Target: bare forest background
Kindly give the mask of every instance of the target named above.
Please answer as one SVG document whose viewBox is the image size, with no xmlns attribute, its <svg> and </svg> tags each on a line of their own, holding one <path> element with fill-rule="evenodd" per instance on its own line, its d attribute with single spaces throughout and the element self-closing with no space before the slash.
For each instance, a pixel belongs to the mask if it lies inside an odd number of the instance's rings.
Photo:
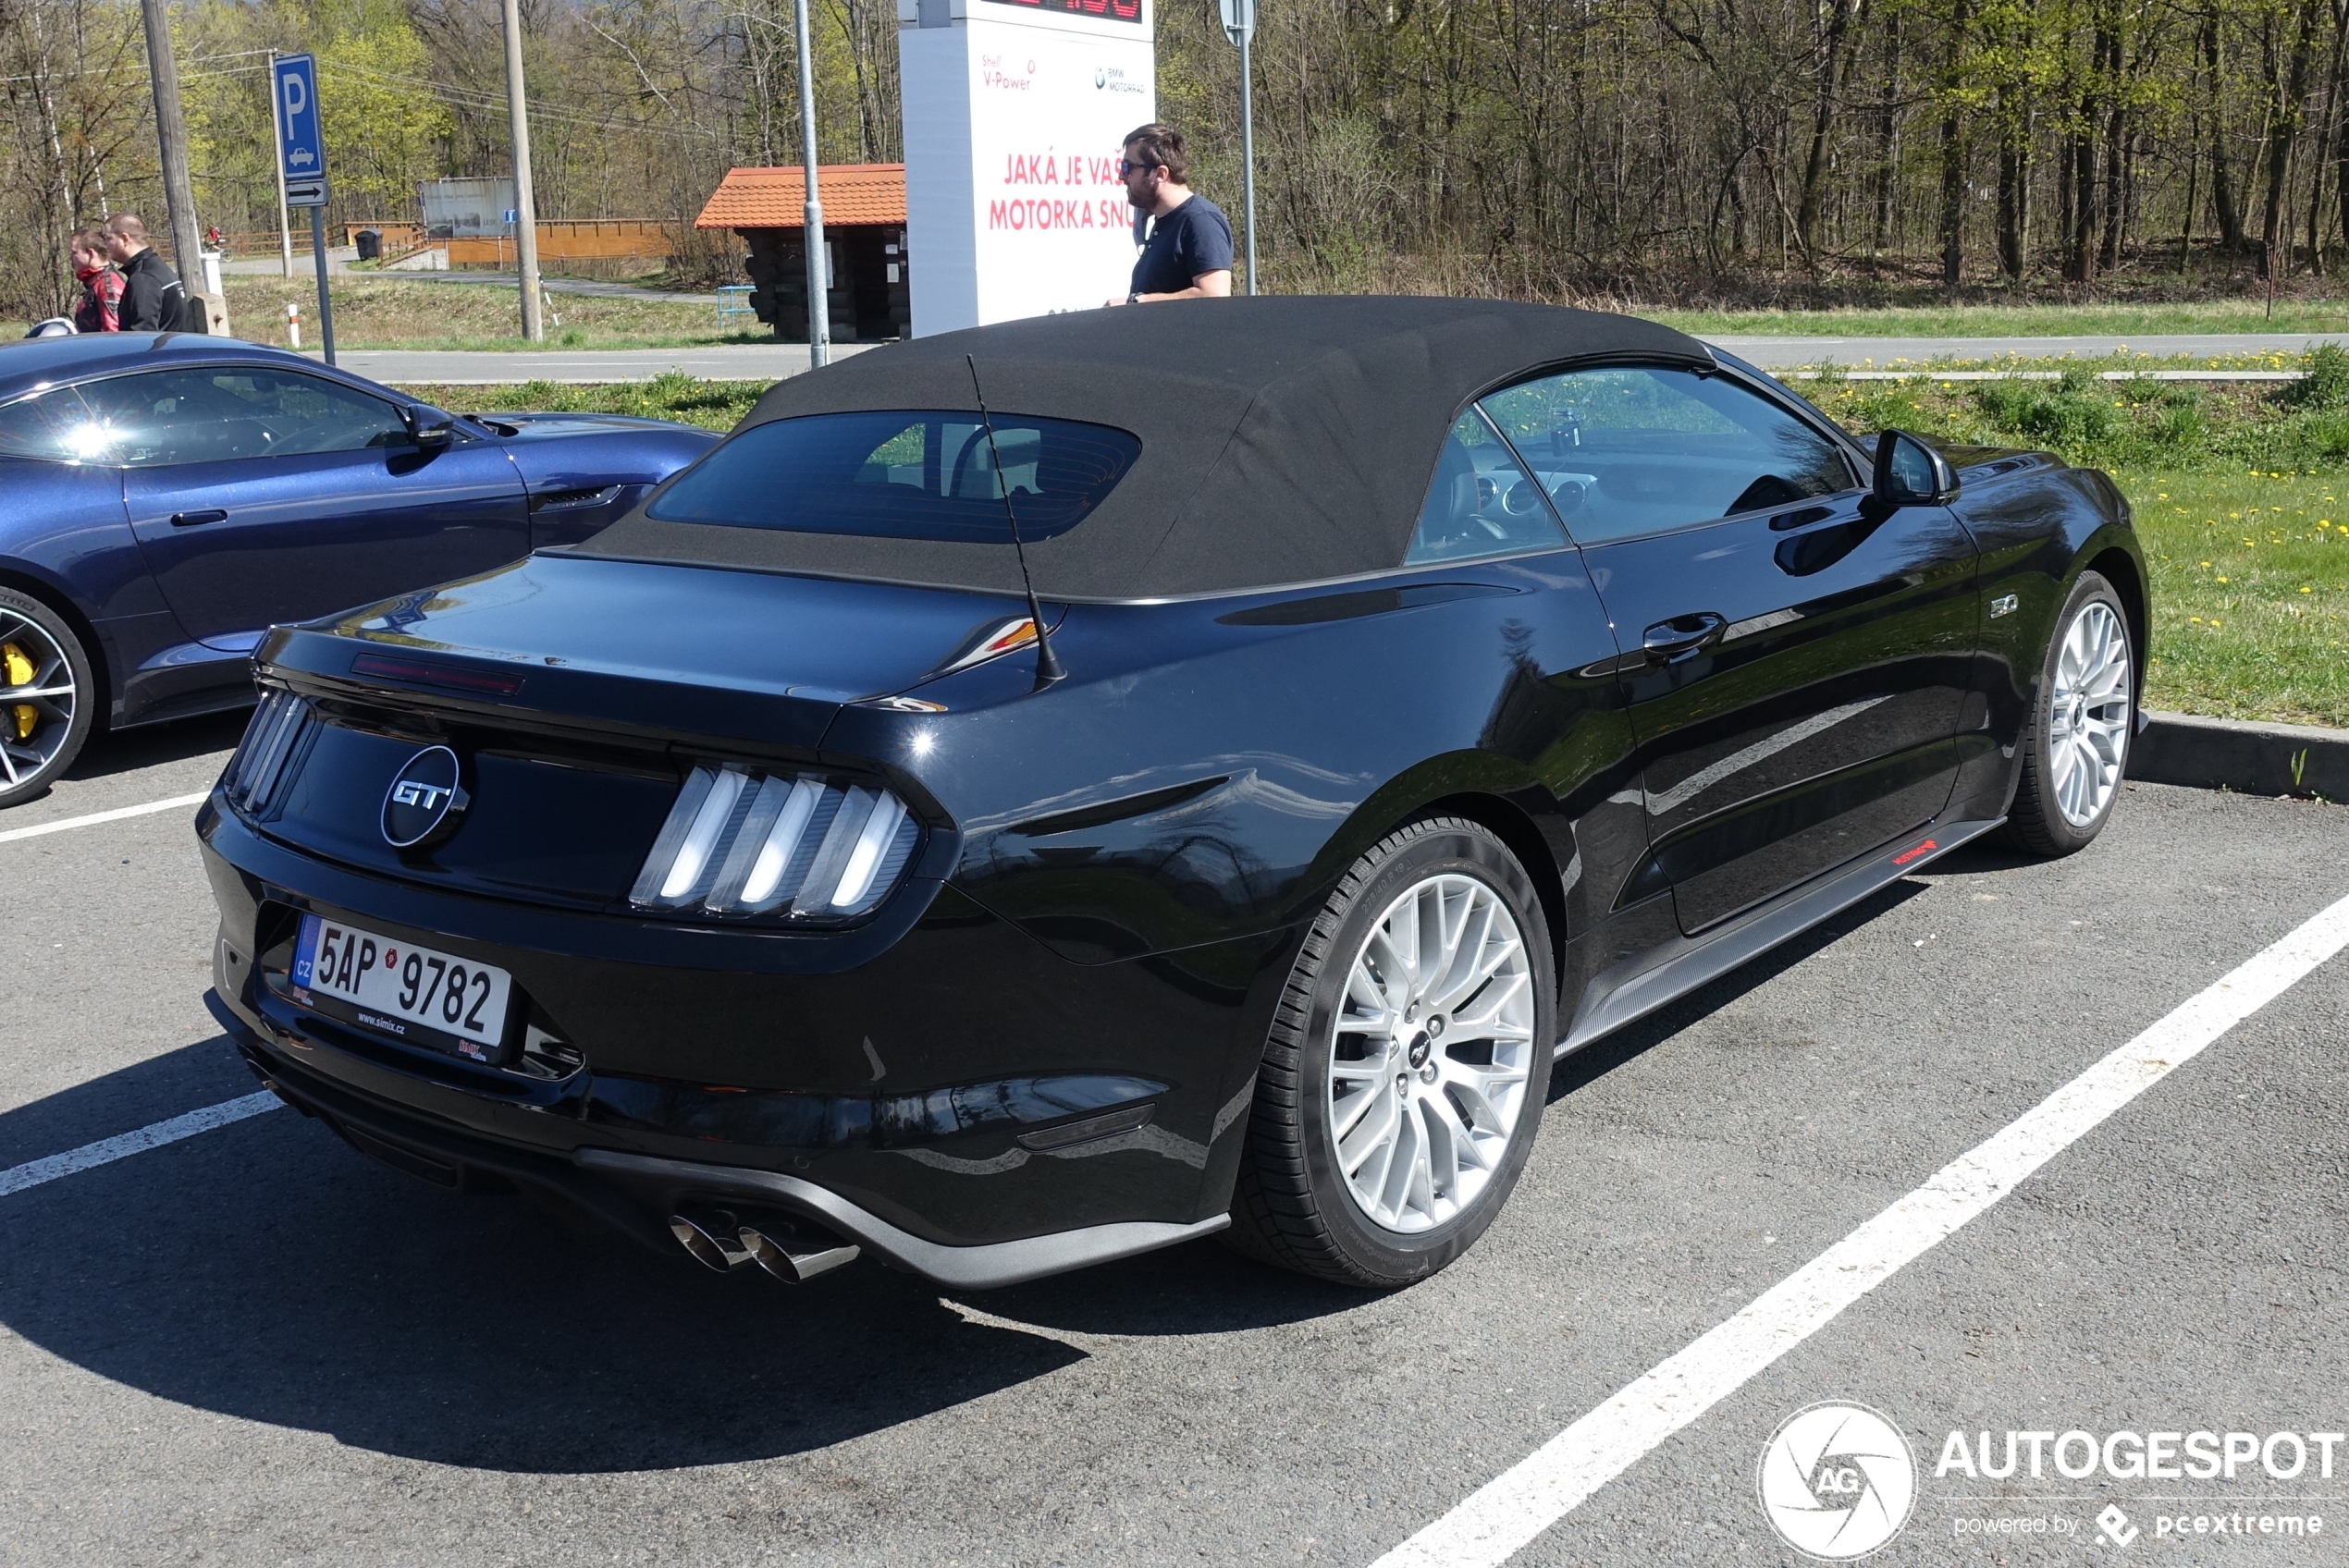
<svg viewBox="0 0 2349 1568">
<path fill-rule="evenodd" d="M 1256 48 L 1261 244 L 1268 286 L 1284 289 L 1418 289 L 1657 303 L 1820 303 L 1904 297 L 2176 296 L 2334 274 L 2349 258 L 2349 0 L 1263 0 Z M 413 220 L 418 180 L 508 172 L 498 0 L 185 0 L 173 13 L 200 222 L 275 249 L 266 51 L 314 51 L 337 202 L 329 220 Z M 681 279 L 707 282 L 734 268 L 731 237 L 695 235 L 690 221 L 727 167 L 799 158 L 790 0 L 523 0 L 540 215 L 650 219 L 672 226 Z M 70 301 L 63 240 L 73 225 L 132 208 L 164 228 L 141 19 L 135 0 L 0 0 L 0 314 L 51 314 Z M 815 0 L 820 157 L 837 163 L 899 157 L 895 0 Z M 1159 27 L 1161 114 L 1192 132 L 1199 186 L 1236 214 L 1239 206 L 1237 62 L 1208 0 L 1162 0 Z"/>
</svg>

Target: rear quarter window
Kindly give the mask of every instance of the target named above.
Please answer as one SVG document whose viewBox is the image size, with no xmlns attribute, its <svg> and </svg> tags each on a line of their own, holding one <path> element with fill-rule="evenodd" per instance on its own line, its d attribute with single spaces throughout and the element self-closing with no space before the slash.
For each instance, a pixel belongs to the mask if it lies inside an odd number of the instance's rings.
<svg viewBox="0 0 2349 1568">
<path fill-rule="evenodd" d="M 1008 414 L 993 417 L 991 434 L 974 412 L 937 410 L 822 414 L 778 421 L 740 432 L 709 453 L 653 498 L 646 515 L 666 521 L 903 539 L 1009 545 L 1014 517 L 1023 540 L 1049 538 L 1076 527 L 1120 483 L 1140 452 L 1139 438 L 1122 429 L 1086 423 Z"/>
</svg>

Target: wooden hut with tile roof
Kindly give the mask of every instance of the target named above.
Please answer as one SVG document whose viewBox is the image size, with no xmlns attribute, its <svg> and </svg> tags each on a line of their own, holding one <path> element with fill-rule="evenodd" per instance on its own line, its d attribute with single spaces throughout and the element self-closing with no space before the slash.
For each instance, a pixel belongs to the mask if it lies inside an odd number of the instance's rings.
<svg viewBox="0 0 2349 1568">
<path fill-rule="evenodd" d="M 834 341 L 877 341 L 911 336 L 904 171 L 903 164 L 818 165 L 818 193 L 822 203 L 830 282 L 828 303 L 830 334 Z M 699 214 L 695 227 L 736 230 L 747 241 L 752 309 L 782 340 L 806 341 L 808 334 L 804 214 L 805 180 L 799 166 L 732 168 Z"/>
</svg>

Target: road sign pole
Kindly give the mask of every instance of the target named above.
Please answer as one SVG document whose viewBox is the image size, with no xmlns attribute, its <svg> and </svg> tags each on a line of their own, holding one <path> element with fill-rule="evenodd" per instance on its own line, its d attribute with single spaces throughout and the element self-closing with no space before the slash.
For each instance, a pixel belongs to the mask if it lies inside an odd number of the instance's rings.
<svg viewBox="0 0 2349 1568">
<path fill-rule="evenodd" d="M 318 294 L 321 337 L 326 364 L 336 363 L 324 210 L 330 198 L 314 57 L 305 54 L 273 57 L 270 64 L 274 123 L 280 151 L 278 173 L 282 201 L 289 206 L 308 207 Z M 286 236 L 286 257 L 290 276 L 290 235 Z"/>
<path fill-rule="evenodd" d="M 311 230 L 320 312 L 320 326 L 325 362 L 330 367 L 336 364 L 335 338 L 328 286 L 328 267 L 326 248 L 323 206 L 310 207 Z"/>
<path fill-rule="evenodd" d="M 1241 127 L 1244 175 L 1244 210 L 1247 280 L 1247 294 L 1253 297 L 1258 291 L 1257 231 L 1252 125 L 1252 77 L 1250 45 L 1252 37 L 1254 0 L 1247 0 L 1250 25 L 1240 33 L 1239 43 L 1241 76 Z"/>
<path fill-rule="evenodd" d="M 283 275 L 289 280 L 294 276 L 290 232 L 289 211 L 288 207 L 285 174 L 285 141 L 281 116 L 274 107 L 278 88 L 276 69 L 277 52 L 271 50 L 268 55 L 273 103 L 272 123 L 274 145 L 277 162 L 276 181 L 280 221 Z"/>
<path fill-rule="evenodd" d="M 1253 297 L 1258 291 L 1255 182 L 1252 126 L 1252 71 L 1251 44 L 1256 18 L 1256 0 L 1221 0 L 1222 22 L 1228 37 L 1239 49 L 1241 78 L 1241 129 L 1243 159 L 1246 292 Z"/>
</svg>

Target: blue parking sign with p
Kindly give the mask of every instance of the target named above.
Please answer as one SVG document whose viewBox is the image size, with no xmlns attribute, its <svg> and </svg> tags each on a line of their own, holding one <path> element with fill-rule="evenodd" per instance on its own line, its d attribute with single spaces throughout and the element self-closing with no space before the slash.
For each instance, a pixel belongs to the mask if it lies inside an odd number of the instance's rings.
<svg viewBox="0 0 2349 1568">
<path fill-rule="evenodd" d="M 273 64 L 274 93 L 281 135 L 283 174 L 289 187 L 324 182 L 326 177 L 325 152 L 318 111 L 314 59 L 307 54 L 278 56 Z"/>
</svg>

